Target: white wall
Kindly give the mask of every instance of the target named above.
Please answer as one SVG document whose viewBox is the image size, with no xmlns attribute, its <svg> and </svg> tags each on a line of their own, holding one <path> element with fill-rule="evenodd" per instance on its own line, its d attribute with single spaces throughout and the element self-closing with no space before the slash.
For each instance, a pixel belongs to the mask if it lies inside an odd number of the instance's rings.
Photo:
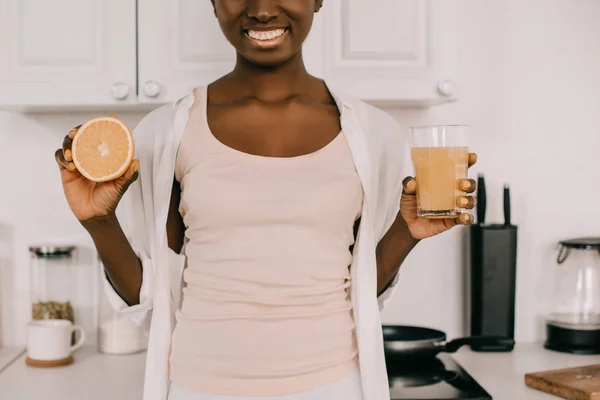
<svg viewBox="0 0 600 400">
<path fill-rule="evenodd" d="M 82 246 L 77 277 L 87 273 L 89 279 L 79 279 L 80 287 L 68 288 L 79 301 L 88 301 L 87 310 L 92 306 L 93 261 L 91 255 L 92 244 L 86 233 L 70 212 L 62 191 L 59 171 L 54 159 L 54 151 L 61 146 L 64 136 L 72 128 L 97 114 L 25 115 L 0 111 L 0 181 L 2 185 L 0 195 L 0 288 L 2 307 L 2 337 L 5 344 L 24 344 L 25 324 L 30 316 L 29 289 L 29 259 L 28 248 L 31 244 L 52 242 L 73 243 Z M 142 118 L 142 114 L 118 114 L 125 122 L 133 126 Z M 89 330 L 93 325 L 93 317 L 89 310 L 80 321 Z"/>
<path fill-rule="evenodd" d="M 600 24 L 600 3 L 596 0 L 487 0 L 461 0 L 461 102 L 427 110 L 388 109 L 404 126 L 429 123 L 467 123 L 473 126 L 472 148 L 479 153 L 480 161 L 472 173 L 485 172 L 488 184 L 488 221 L 501 221 L 501 190 L 503 182 L 510 183 L 513 194 L 513 219 L 520 227 L 517 300 L 517 339 L 525 342 L 543 338 L 541 319 L 544 305 L 541 299 L 554 262 L 556 241 L 565 237 L 600 234 L 600 213 L 597 208 L 600 192 L 600 72 Z M 92 116 L 86 114 L 28 115 L 0 112 L 0 270 L 4 276 L 2 290 L 2 333 L 7 344 L 24 343 L 24 325 L 29 316 L 28 289 L 29 280 L 27 247 L 34 242 L 65 239 L 90 247 L 90 242 L 69 211 L 63 197 L 53 156 L 64 135 L 71 127 Z M 402 284 L 395 302 L 384 314 L 385 321 L 428 325 L 443 329 L 452 337 L 465 332 L 463 305 L 463 230 L 456 230 L 420 244 L 402 270 Z M 129 125 L 135 125 L 142 114 L 120 115 Z"/>
<path fill-rule="evenodd" d="M 502 186 L 505 181 L 511 185 L 514 223 L 519 224 L 516 334 L 518 340 L 529 341 L 544 338 L 542 315 L 545 310 L 548 283 L 556 255 L 555 244 L 562 238 L 589 235 L 600 236 L 600 53 L 600 24 L 600 2 L 593 0 L 497 0 L 493 1 L 463 0 L 461 4 L 461 102 L 427 110 L 390 110 L 404 125 L 440 123 L 465 123 L 473 125 L 472 150 L 478 153 L 479 161 L 472 173 L 483 172 L 487 178 L 488 221 L 502 222 Z M 452 335 L 464 334 L 465 325 L 461 311 L 464 290 L 462 254 L 463 232 L 457 230 L 420 244 L 402 271 L 402 285 L 394 304 L 384 315 L 386 321 L 418 323 L 442 328 Z"/>
</svg>

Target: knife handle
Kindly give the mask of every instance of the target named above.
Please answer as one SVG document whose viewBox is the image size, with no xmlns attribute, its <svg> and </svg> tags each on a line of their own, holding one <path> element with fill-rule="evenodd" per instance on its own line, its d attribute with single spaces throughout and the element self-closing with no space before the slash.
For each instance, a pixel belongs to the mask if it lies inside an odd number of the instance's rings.
<svg viewBox="0 0 600 400">
<path fill-rule="evenodd" d="M 481 225 L 485 224 L 486 208 L 486 190 L 484 177 L 479 174 L 477 182 L 477 193 L 476 191 L 477 199 L 477 204 L 476 208 L 477 218 L 477 223 Z"/>
<path fill-rule="evenodd" d="M 503 197 L 504 217 L 504 221 L 505 225 L 511 225 L 511 208 L 510 193 L 510 189 L 508 185 L 505 185 L 504 188 Z"/>
</svg>

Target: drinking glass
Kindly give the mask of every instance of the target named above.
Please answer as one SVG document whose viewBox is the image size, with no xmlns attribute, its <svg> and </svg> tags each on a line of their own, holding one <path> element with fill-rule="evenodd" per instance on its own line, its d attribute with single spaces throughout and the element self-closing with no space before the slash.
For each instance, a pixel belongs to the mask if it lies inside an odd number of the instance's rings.
<svg viewBox="0 0 600 400">
<path fill-rule="evenodd" d="M 458 216 L 465 210 L 457 205 L 457 197 L 465 194 L 459 187 L 460 181 L 468 177 L 468 135 L 471 127 L 462 125 L 437 125 L 437 126 L 410 127 L 410 136 L 411 156 L 413 163 L 417 185 L 418 216 L 425 218 L 453 218 Z"/>
</svg>

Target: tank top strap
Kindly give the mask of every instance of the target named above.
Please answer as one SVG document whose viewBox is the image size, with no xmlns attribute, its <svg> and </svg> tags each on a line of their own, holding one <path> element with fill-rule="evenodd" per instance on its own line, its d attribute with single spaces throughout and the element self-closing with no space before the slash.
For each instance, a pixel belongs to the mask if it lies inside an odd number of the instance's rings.
<svg viewBox="0 0 600 400">
<path fill-rule="evenodd" d="M 190 113 L 190 120 L 193 131 L 193 135 L 202 141 L 203 148 L 210 147 L 214 144 L 214 138 L 209 126 L 208 119 L 208 86 L 197 87 L 194 91 L 195 95 L 195 103 Z"/>
<path fill-rule="evenodd" d="M 203 110 L 203 116 L 206 117 L 206 113 L 208 100 L 208 86 L 199 86 L 194 89 L 195 99 L 195 105 L 198 110 Z"/>
<path fill-rule="evenodd" d="M 211 145 L 210 135 L 207 118 L 207 86 L 202 86 L 193 89 L 194 102 L 188 112 L 188 121 L 181 139 L 176 159 L 175 178 L 180 182 L 186 170 L 186 166 L 196 158 Z"/>
</svg>

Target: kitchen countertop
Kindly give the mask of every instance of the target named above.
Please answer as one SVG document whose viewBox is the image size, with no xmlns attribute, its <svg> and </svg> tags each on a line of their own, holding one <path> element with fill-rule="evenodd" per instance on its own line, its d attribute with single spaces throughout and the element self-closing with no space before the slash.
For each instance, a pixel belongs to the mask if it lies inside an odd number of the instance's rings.
<svg viewBox="0 0 600 400">
<path fill-rule="evenodd" d="M 66 367 L 46 369 L 30 368 L 25 365 L 25 355 L 21 356 L 0 374 L 0 399 L 5 400 L 134 400 L 141 399 L 142 395 L 144 368 L 146 353 L 141 353 L 130 355 L 106 355 L 98 353 L 95 347 L 84 347 L 74 354 L 75 363 Z"/>
<path fill-rule="evenodd" d="M 97 354 L 95 348 L 85 347 L 75 354 L 75 364 L 67 367 L 52 369 L 33 369 L 25 366 L 25 356 L 22 355 L 0 374 L 0 399 L 5 400 L 134 400 L 141 399 L 144 369 L 145 353 L 122 356 Z M 600 356 L 577 356 L 547 351 L 538 344 L 519 344 L 512 353 L 477 353 L 463 347 L 454 357 L 492 396 L 496 400 L 550 400 L 558 398 L 527 388 L 524 384 L 524 374 L 530 372 L 594 364 L 600 364 Z"/>
<path fill-rule="evenodd" d="M 18 357 L 24 352 L 24 349 L 19 347 L 0 347 L 0 373 L 6 368 Z"/>
<path fill-rule="evenodd" d="M 517 344 L 512 353 L 482 353 L 474 352 L 465 347 L 453 356 L 469 374 L 473 376 L 484 389 L 496 400 L 555 400 L 560 398 L 527 387 L 524 383 L 524 377 L 526 373 L 596 364 L 600 364 L 600 355 L 574 355 L 545 350 L 541 344 Z"/>
</svg>

